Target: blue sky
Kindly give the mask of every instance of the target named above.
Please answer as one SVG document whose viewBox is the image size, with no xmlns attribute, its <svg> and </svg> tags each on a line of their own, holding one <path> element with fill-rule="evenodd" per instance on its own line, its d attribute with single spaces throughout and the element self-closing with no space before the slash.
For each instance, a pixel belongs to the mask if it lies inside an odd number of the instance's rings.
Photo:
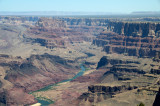
<svg viewBox="0 0 160 106">
<path fill-rule="evenodd" d="M 89 12 L 103 12 L 120 13 L 129 13 L 135 11 L 160 11 L 160 0 L 0 0 L 0 11 L 64 11 Z"/>
</svg>

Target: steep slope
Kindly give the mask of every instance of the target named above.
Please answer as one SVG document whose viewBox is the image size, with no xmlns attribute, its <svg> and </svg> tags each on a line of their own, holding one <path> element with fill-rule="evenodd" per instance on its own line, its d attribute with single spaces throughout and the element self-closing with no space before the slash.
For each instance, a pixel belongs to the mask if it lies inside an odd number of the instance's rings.
<svg viewBox="0 0 160 106">
<path fill-rule="evenodd" d="M 34 97 L 26 93 L 28 93 L 32 91 L 37 90 L 47 85 L 56 83 L 66 79 L 71 78 L 78 72 L 77 68 L 73 67 L 75 66 L 72 62 L 71 64 L 66 61 L 68 60 L 65 60 L 57 56 L 53 56 L 48 54 L 43 54 L 45 55 L 32 55 L 30 58 L 26 59 L 22 59 L 19 57 L 14 57 L 6 55 L 2 55 L 1 58 L 0 65 L 6 74 L 3 74 L 1 78 L 2 78 L 1 83 L 2 83 L 1 90 L 1 95 L 3 95 L 0 100 L 1 100 L 1 102 L 6 104 L 7 105 L 17 105 L 32 104 L 36 102 L 34 99 Z M 6 83 L 7 81 L 8 83 L 8 84 Z M 19 99 L 22 98 L 24 99 Z M 3 78 L 4 76 L 4 80 Z"/>
<path fill-rule="evenodd" d="M 128 23 L 126 19 L 120 19 L 90 18 L 62 18 L 52 17 L 48 18 L 32 17 L 0 17 L 0 53 L 7 54 L 10 55 L 0 55 L 0 101 L 2 104 L 13 105 L 29 105 L 37 102 L 33 96 L 27 93 L 37 90 L 33 95 L 44 98 L 50 99 L 54 101 L 56 106 L 61 105 L 109 105 L 113 106 L 117 103 L 122 106 L 127 105 L 136 105 L 143 101 L 147 105 L 151 105 L 160 82 L 159 79 L 160 67 L 159 60 L 159 35 L 160 27 L 159 23 L 148 22 L 132 22 L 137 20 L 155 20 L 151 18 L 147 19 L 140 18 L 138 19 L 127 19 L 133 21 Z M 69 82 L 64 82 L 57 86 L 57 84 L 49 90 L 38 90 L 44 87 L 51 84 L 51 85 L 73 77 L 79 70 L 79 63 L 83 63 L 87 71 L 84 75 L 77 78 Z M 124 20 L 126 20 L 126 22 L 120 22 Z M 93 45 L 90 44 L 93 40 Z M 100 50 L 103 48 L 104 52 Z"/>
<path fill-rule="evenodd" d="M 153 106 L 159 106 L 160 104 L 160 100 L 159 102 L 160 98 L 160 88 L 159 91 L 156 96 L 155 101 L 154 100 Z"/>
<path fill-rule="evenodd" d="M 98 46 L 102 46 L 107 53 L 112 53 L 125 54 L 130 56 L 134 56 L 145 57 L 145 56 L 152 57 L 156 56 L 156 55 L 160 48 L 159 43 L 160 38 L 159 37 L 160 27 L 159 23 L 134 23 L 116 22 L 110 22 L 108 25 L 107 29 L 112 32 L 105 31 L 98 36 L 97 39 L 94 40 L 93 43 L 94 44 Z"/>
<path fill-rule="evenodd" d="M 96 24 L 95 26 L 93 23 L 93 27 L 92 25 L 84 24 L 82 23 L 87 23 L 88 20 L 81 20 L 81 21 L 77 19 L 74 20 L 74 19 L 69 20 L 65 19 L 61 19 L 53 18 L 55 19 L 49 18 L 40 18 L 36 23 L 34 27 L 32 27 L 26 32 L 24 37 L 30 39 L 34 39 L 36 43 L 37 42 L 41 44 L 41 45 L 46 47 L 52 49 L 56 47 L 66 47 L 68 43 L 80 42 L 87 41 L 92 41 L 95 35 L 100 33 L 103 29 L 104 28 Z M 95 23 L 100 20 L 93 20 L 94 23 Z M 77 24 L 72 24 L 75 23 L 76 23 L 77 21 Z M 72 22 L 73 21 L 75 22 Z"/>
<path fill-rule="evenodd" d="M 88 98 L 80 101 L 83 105 L 89 104 L 88 103 L 91 105 L 95 104 L 104 106 L 102 105 L 114 106 L 116 102 L 123 106 L 126 105 L 135 105 L 140 103 L 141 102 L 145 102 L 143 103 L 150 106 L 153 102 L 153 98 L 159 87 L 159 65 L 160 67 L 159 60 L 159 39 L 160 41 L 159 34 L 160 28 L 159 23 L 155 23 L 149 22 L 151 23 L 139 22 L 109 22 L 107 26 L 107 29 L 103 32 L 94 40 L 93 39 L 93 44 L 103 48 L 103 49 L 107 54 L 107 56 L 103 56 L 100 60 L 97 66 L 98 71 L 99 70 L 106 70 L 111 69 L 105 73 L 104 74 L 100 79 L 102 88 L 98 89 L 103 91 L 103 86 L 110 83 L 115 84 L 115 87 L 118 84 L 133 86 L 137 86 L 135 87 L 139 89 L 137 90 L 132 90 L 127 93 L 123 92 L 123 91 L 119 94 L 115 94 L 114 98 L 109 97 L 101 99 L 101 101 L 96 101 L 103 97 L 96 97 L 92 95 L 95 95 L 89 92 L 85 97 L 84 95 L 81 97 Z M 127 94 L 132 93 L 132 95 L 128 98 L 124 95 L 129 95 Z M 88 102 L 88 99 L 92 99 L 93 100 Z M 96 95 L 100 95 L 101 93 L 100 92 Z M 141 99 L 140 98 L 141 96 L 145 98 Z M 134 100 L 134 103 L 130 101 Z M 125 101 L 122 100 L 126 99 Z M 89 95 L 91 96 L 86 96 Z M 149 98 L 148 100 L 146 99 Z"/>
</svg>

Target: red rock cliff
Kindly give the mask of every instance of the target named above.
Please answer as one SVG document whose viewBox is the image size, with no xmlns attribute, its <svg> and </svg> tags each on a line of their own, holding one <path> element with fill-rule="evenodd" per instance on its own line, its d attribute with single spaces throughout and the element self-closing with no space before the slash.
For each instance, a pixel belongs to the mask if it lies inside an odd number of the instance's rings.
<svg viewBox="0 0 160 106">
<path fill-rule="evenodd" d="M 105 31 L 100 34 L 92 43 L 98 46 L 102 46 L 107 53 L 112 53 L 127 54 L 130 56 L 134 56 L 145 57 L 143 56 L 154 57 L 156 54 L 156 52 L 159 52 L 160 48 L 160 43 L 159 45 L 160 39 L 160 24 L 158 23 L 133 23 L 115 22 L 110 22 L 108 25 L 108 31 Z"/>
</svg>

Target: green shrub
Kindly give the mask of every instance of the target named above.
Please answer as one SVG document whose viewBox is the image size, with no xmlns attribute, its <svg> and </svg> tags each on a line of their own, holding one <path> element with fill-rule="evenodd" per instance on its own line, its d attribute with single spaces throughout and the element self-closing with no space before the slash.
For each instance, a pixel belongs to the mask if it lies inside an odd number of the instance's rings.
<svg viewBox="0 0 160 106">
<path fill-rule="evenodd" d="M 141 102 L 139 105 L 136 106 L 145 106 L 145 104 Z"/>
</svg>

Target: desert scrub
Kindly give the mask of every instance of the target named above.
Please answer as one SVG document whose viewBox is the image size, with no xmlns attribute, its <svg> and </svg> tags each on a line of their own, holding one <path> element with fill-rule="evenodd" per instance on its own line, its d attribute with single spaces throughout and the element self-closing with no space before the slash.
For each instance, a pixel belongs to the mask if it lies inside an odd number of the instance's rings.
<svg viewBox="0 0 160 106">
<path fill-rule="evenodd" d="M 145 106 L 145 104 L 141 102 L 139 105 L 136 106 Z"/>
</svg>

